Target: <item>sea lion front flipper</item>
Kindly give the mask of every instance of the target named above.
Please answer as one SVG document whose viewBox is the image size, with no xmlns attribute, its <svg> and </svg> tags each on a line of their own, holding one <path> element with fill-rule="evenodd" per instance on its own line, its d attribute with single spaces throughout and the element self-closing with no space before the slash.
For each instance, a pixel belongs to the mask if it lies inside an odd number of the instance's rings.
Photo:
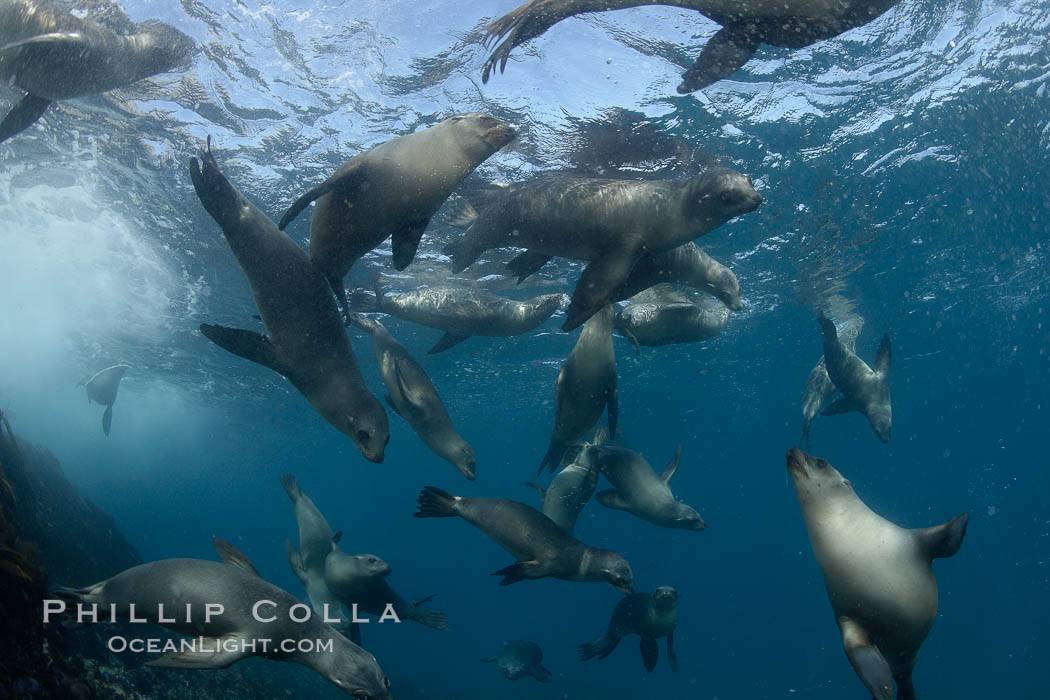
<svg viewBox="0 0 1050 700">
<path fill-rule="evenodd" d="M 429 220 L 415 222 L 392 234 L 392 255 L 394 268 L 399 271 L 404 270 L 413 260 Z"/>
<path fill-rule="evenodd" d="M 608 433 L 611 437 L 615 438 L 618 419 L 618 387 L 615 383 L 607 393 L 607 400 L 606 404 L 608 421 Z"/>
<path fill-rule="evenodd" d="M 490 575 L 501 575 L 503 578 L 498 585 L 505 586 L 510 585 L 523 580 L 541 578 L 545 575 L 543 572 L 540 562 L 536 560 L 519 561 L 514 564 L 494 572 Z"/>
<path fill-rule="evenodd" d="M 234 545 L 227 541 L 219 539 L 214 539 L 213 545 L 221 560 L 227 564 L 241 569 L 256 576 L 261 578 L 260 574 L 244 554 L 239 551 Z"/>
<path fill-rule="evenodd" d="M 660 476 L 661 480 L 666 484 L 668 484 L 678 468 L 680 457 L 682 450 L 682 446 L 680 443 L 676 449 L 675 453 L 663 471 Z"/>
<path fill-rule="evenodd" d="M 857 674 L 876 700 L 893 700 L 893 677 L 889 664 L 878 649 L 871 642 L 867 631 L 851 618 L 841 617 L 839 622 L 844 648 L 851 664 Z"/>
<path fill-rule="evenodd" d="M 594 498 L 602 505 L 612 509 L 625 510 L 629 510 L 629 505 L 619 493 L 616 489 L 609 489 L 598 492 Z"/>
<path fill-rule="evenodd" d="M 655 638 L 642 635 L 640 643 L 640 649 L 643 663 L 647 671 L 650 673 L 654 670 L 658 660 L 658 645 Z"/>
<path fill-rule="evenodd" d="M 891 367 L 892 346 L 889 334 L 884 334 L 881 340 L 880 345 L 876 353 L 874 370 L 881 378 L 887 378 Z"/>
<path fill-rule="evenodd" d="M 546 488 L 542 486 L 532 482 L 525 482 L 525 486 L 535 488 L 539 494 L 541 501 L 545 498 L 546 492 Z"/>
<path fill-rule="evenodd" d="M 620 334 L 631 342 L 636 351 L 636 356 L 641 356 L 641 346 L 636 336 L 629 330 L 625 328 L 618 329 Z"/>
<path fill-rule="evenodd" d="M 395 360 L 394 363 L 396 385 L 401 398 L 419 414 L 425 409 L 425 403 L 422 396 L 410 386 L 405 378 L 405 373 L 399 360 Z"/>
<path fill-rule="evenodd" d="M 152 661 L 148 661 L 145 665 L 157 668 L 204 669 L 224 669 L 241 660 L 252 655 L 247 650 L 247 645 L 241 643 L 243 638 L 236 634 L 229 634 L 216 638 L 201 637 L 198 649 L 170 653 Z"/>
<path fill-rule="evenodd" d="M 428 355 L 442 352 L 466 340 L 470 336 L 455 334 L 447 331 L 439 340 L 427 353 Z"/>
<path fill-rule="evenodd" d="M 666 642 L 669 664 L 673 673 L 677 674 L 679 673 L 678 662 L 674 646 L 674 632 L 673 630 L 666 636 Z"/>
<path fill-rule="evenodd" d="M 915 531 L 923 548 L 931 560 L 935 558 L 947 558 L 955 555 L 960 548 L 966 533 L 969 515 L 964 513 L 956 516 L 947 522 L 940 525 Z"/>
<path fill-rule="evenodd" d="M 912 684 L 911 670 L 896 677 L 897 687 L 897 695 L 896 700 L 917 700 L 913 683 Z"/>
<path fill-rule="evenodd" d="M 24 130 L 36 122 L 43 114 L 52 102 L 48 100 L 28 93 L 18 104 L 9 111 L 0 124 L 0 143 L 10 138 Z"/>
<path fill-rule="evenodd" d="M 286 552 L 290 566 L 293 572 L 303 585 L 306 586 L 306 571 L 302 559 L 301 553 L 297 550 L 292 542 L 286 539 Z"/>
<path fill-rule="evenodd" d="M 393 411 L 398 415 L 404 418 L 392 398 L 389 394 L 384 394 L 384 400 Z"/>
<path fill-rule="evenodd" d="M 844 396 L 838 399 L 826 407 L 821 411 L 821 415 L 827 416 L 846 413 L 853 411 L 859 411 L 863 408 L 858 402 L 851 398 Z"/>
<path fill-rule="evenodd" d="M 582 273 L 573 293 L 562 329 L 567 332 L 581 325 L 610 301 L 614 292 L 623 284 L 641 253 L 639 242 L 632 243 L 625 241 L 622 246 L 607 252 L 589 263 Z"/>
<path fill-rule="evenodd" d="M 700 55 L 683 76 L 682 82 L 677 88 L 678 94 L 686 94 L 703 89 L 722 79 L 728 77 L 741 68 L 752 58 L 759 45 L 758 41 L 739 29 L 731 26 L 725 26 L 714 35 L 705 46 Z"/>
<path fill-rule="evenodd" d="M 506 264 L 507 270 L 517 276 L 517 284 L 521 284 L 526 279 L 538 271 L 551 260 L 553 256 L 547 255 L 529 250 L 518 255 Z"/>
<path fill-rule="evenodd" d="M 110 434 L 113 411 L 112 404 L 109 404 L 104 412 L 102 419 L 102 427 L 105 435 L 107 436 Z"/>
<path fill-rule="evenodd" d="M 287 377 L 287 371 L 278 358 L 275 348 L 267 336 L 256 332 L 210 324 L 201 324 L 200 331 L 207 338 L 229 352 L 267 367 Z"/>
</svg>

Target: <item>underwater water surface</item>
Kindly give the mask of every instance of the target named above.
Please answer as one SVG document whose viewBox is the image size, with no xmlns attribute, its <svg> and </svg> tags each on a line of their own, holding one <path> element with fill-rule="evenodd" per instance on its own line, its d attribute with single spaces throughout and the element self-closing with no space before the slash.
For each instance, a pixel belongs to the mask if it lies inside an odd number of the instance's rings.
<svg viewBox="0 0 1050 700">
<path fill-rule="evenodd" d="M 815 311 L 836 295 L 865 320 L 856 353 L 871 364 L 883 332 L 892 335 L 893 438 L 883 445 L 859 413 L 816 418 L 808 451 L 834 464 L 871 508 L 904 527 L 928 527 L 968 512 L 970 525 L 960 553 L 934 562 L 941 607 L 913 674 L 923 700 L 1044 696 L 1050 587 L 1050 418 L 1050 95 L 1050 7 L 1044 1 L 905 0 L 868 25 L 798 51 L 763 47 L 745 69 L 699 93 L 676 95 L 681 73 L 718 26 L 694 12 L 662 6 L 570 18 L 512 54 L 505 75 L 479 80 L 486 51 L 470 35 L 517 2 L 126 1 L 120 5 L 132 20 L 159 19 L 190 35 L 200 48 L 190 67 L 101 95 L 58 103 L 33 128 L 0 145 L 0 405 L 18 434 L 53 451 L 76 489 L 109 514 L 144 561 L 174 557 L 214 559 L 213 538 L 233 541 L 267 580 L 302 597 L 302 587 L 288 566 L 284 542 L 298 537 L 294 515 L 278 477 L 293 472 L 350 551 L 376 553 L 392 565 L 389 583 L 408 600 L 436 594 L 431 606 L 450 617 L 445 633 L 412 623 L 365 625 L 362 641 L 390 677 L 395 698 L 739 699 L 870 697 L 847 661 L 785 465 L 785 452 L 799 441 L 804 382 L 823 350 Z M 467 482 L 393 414 L 385 462 L 371 464 L 282 377 L 213 346 L 197 329 L 203 322 L 258 329 L 245 276 L 193 190 L 187 166 L 210 135 L 217 162 L 231 181 L 275 221 L 293 200 L 359 151 L 472 110 L 514 123 L 519 137 L 480 166 L 467 183 L 524 181 L 544 171 L 571 168 L 626 177 L 683 178 L 715 162 L 749 174 L 765 203 L 696 241 L 738 275 L 743 301 L 720 335 L 704 342 L 641 349 L 616 335 L 620 444 L 641 452 L 658 471 L 683 446 L 673 492 L 704 516 L 705 532 L 659 528 L 591 501 L 576 524 L 579 540 L 625 554 L 641 593 L 666 584 L 679 590 L 678 675 L 669 672 L 664 647 L 655 672 L 646 674 L 633 636 L 605 660 L 578 661 L 576 647 L 601 635 L 620 594 L 608 586 L 544 579 L 501 588 L 490 574 L 514 559 L 463 521 L 412 518 L 419 489 L 432 484 L 458 495 L 510 498 L 539 506 L 531 482 L 550 438 L 556 377 L 579 332 L 562 333 L 563 309 L 532 333 L 510 338 L 474 337 L 444 353 L 426 356 L 440 332 L 389 317 L 382 321 L 424 367 L 477 458 L 477 481 Z M 371 287 L 379 273 L 394 290 L 429 284 L 478 284 L 514 299 L 573 290 L 582 266 L 560 258 L 520 286 L 502 272 L 505 250 L 454 276 L 443 246 L 461 233 L 445 220 L 451 202 L 432 220 L 413 265 L 397 273 L 386 242 L 353 267 L 346 285 Z M 305 668 L 252 659 L 220 673 L 260 678 L 279 697 L 346 697 Z M 538 642 L 554 682 L 507 681 L 493 665 L 480 663 L 514 638 Z M 118 362 L 128 365 L 108 438 L 100 431 L 101 406 L 87 403 L 77 380 Z M 368 336 L 347 331 L 371 392 L 383 394 Z M 305 246 L 310 218 L 302 215 L 287 232 Z M 0 110 L 22 98 L 18 89 L 0 85 Z"/>
</svg>

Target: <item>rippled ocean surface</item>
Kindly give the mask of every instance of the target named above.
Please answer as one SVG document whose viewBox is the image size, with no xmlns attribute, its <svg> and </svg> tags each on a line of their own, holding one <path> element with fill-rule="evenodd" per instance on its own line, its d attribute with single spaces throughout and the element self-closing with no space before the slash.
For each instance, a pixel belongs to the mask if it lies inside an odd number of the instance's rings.
<svg viewBox="0 0 1050 700">
<path fill-rule="evenodd" d="M 810 451 L 836 465 L 873 509 L 906 527 L 927 527 L 968 511 L 969 532 L 957 556 L 935 561 L 941 609 L 913 674 L 923 700 L 1044 696 L 1050 587 L 1050 419 L 1050 239 L 1050 6 L 1041 1 L 905 0 L 867 26 L 796 52 L 763 46 L 745 69 L 699 93 L 677 96 L 679 76 L 718 26 L 686 9 L 649 7 L 570 18 L 512 54 L 506 73 L 480 83 L 484 51 L 471 34 L 518 4 L 515 0 L 138 2 L 121 5 L 132 20 L 160 19 L 190 35 L 200 48 L 191 67 L 102 95 L 58 103 L 31 129 L 0 146 L 0 406 L 19 434 L 54 451 L 75 487 L 109 514 L 144 560 L 189 556 L 214 560 L 213 537 L 234 541 L 267 580 L 302 596 L 285 556 L 284 540 L 297 537 L 294 515 L 277 477 L 292 471 L 352 551 L 377 553 L 392 565 L 391 585 L 409 600 L 434 593 L 453 630 L 442 633 L 416 624 L 369 626 L 363 640 L 391 678 L 396 698 L 745 698 L 868 698 L 846 659 L 783 459 L 799 438 L 801 391 L 823 348 L 814 309 L 835 294 L 866 320 L 856 351 L 870 363 L 884 331 L 893 336 L 893 438 L 882 445 L 859 414 L 815 419 Z M 385 463 L 370 464 L 280 376 L 219 350 L 196 330 L 204 322 L 252 328 L 255 309 L 242 271 L 189 183 L 188 163 L 210 135 L 220 168 L 255 203 L 275 220 L 303 192 L 361 150 L 473 110 L 515 123 L 520 137 L 480 166 L 470 182 L 525 180 L 545 170 L 572 168 L 640 177 L 682 178 L 715 161 L 750 175 L 766 203 L 697 241 L 738 275 L 744 303 L 719 337 L 701 343 L 634 349 L 617 335 L 622 440 L 660 469 L 683 444 L 674 490 L 708 522 L 704 533 L 662 529 L 590 502 L 576 527 L 580 540 L 625 553 L 641 592 L 669 584 L 680 592 L 677 677 L 662 660 L 646 674 L 631 636 L 605 661 L 578 662 L 576 645 L 600 636 L 620 595 L 610 587 L 545 579 L 503 588 L 489 575 L 512 558 L 463 521 L 412 519 L 418 489 L 432 483 L 457 494 L 537 501 L 528 487 L 549 440 L 557 370 L 578 336 L 560 332 L 561 311 L 531 335 L 472 339 L 442 354 L 425 357 L 439 332 L 389 318 L 383 322 L 424 366 L 477 457 L 478 480 L 470 484 L 436 456 L 393 414 Z M 413 266 L 395 274 L 388 241 L 355 266 L 346 284 L 367 286 L 383 271 L 397 288 L 471 279 L 515 299 L 573 288 L 581 267 L 560 258 L 518 289 L 501 271 L 508 252 L 493 251 L 458 276 L 440 251 L 456 232 L 442 217 L 432 221 Z M 305 668 L 252 660 L 223 673 L 263 677 L 278 696 L 345 697 Z M 539 642 L 555 682 L 510 681 L 481 660 L 521 637 Z M 129 364 L 108 439 L 99 430 L 100 407 L 86 405 L 78 379 L 117 362 Z M 373 393 L 382 387 L 368 338 L 351 330 L 352 344 Z M 302 216 L 287 231 L 305 246 L 310 217 Z M 22 98 L 20 90 L 1 86 L 0 111 Z"/>
</svg>

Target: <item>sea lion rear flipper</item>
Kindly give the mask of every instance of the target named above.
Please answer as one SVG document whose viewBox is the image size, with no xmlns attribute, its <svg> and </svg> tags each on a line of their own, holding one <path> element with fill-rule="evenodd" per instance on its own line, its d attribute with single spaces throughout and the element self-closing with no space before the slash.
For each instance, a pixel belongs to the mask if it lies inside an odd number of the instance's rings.
<svg viewBox="0 0 1050 700">
<path fill-rule="evenodd" d="M 594 498 L 602 505 L 608 508 L 622 510 L 629 510 L 629 505 L 623 498 L 616 489 L 609 489 L 598 492 Z"/>
<path fill-rule="evenodd" d="M 293 503 L 300 499 L 303 495 L 298 485 L 296 476 L 293 474 L 285 474 L 280 477 L 280 481 L 289 498 Z"/>
<path fill-rule="evenodd" d="M 446 332 L 439 340 L 427 353 L 428 355 L 442 352 L 466 340 L 470 336 L 464 335 L 460 335 L 449 332 Z"/>
<path fill-rule="evenodd" d="M 909 671 L 896 677 L 897 687 L 897 695 L 896 700 L 917 700 L 914 687 L 912 682 L 911 671 Z"/>
<path fill-rule="evenodd" d="M 213 545 L 222 561 L 227 564 L 236 567 L 261 578 L 259 573 L 243 553 L 227 541 L 219 539 L 214 539 Z"/>
<path fill-rule="evenodd" d="M 640 643 L 640 649 L 643 663 L 647 671 L 651 673 L 654 670 L 658 660 L 658 645 L 655 638 L 642 635 Z"/>
<path fill-rule="evenodd" d="M 287 371 L 279 360 L 275 348 L 267 336 L 256 332 L 210 324 L 201 324 L 200 329 L 201 333 L 214 343 L 231 353 L 269 368 L 287 377 Z"/>
<path fill-rule="evenodd" d="M 838 399 L 821 411 L 821 415 L 827 416 L 846 413 L 853 411 L 857 411 L 861 410 L 861 405 L 851 398 L 843 396 Z"/>
<path fill-rule="evenodd" d="M 0 123 L 0 143 L 21 132 L 36 122 L 43 114 L 52 102 L 48 100 L 28 93 L 16 106 L 12 108 Z M 0 62 L 2 62 L 2 55 L 0 55 Z"/>
<path fill-rule="evenodd" d="M 884 334 L 881 340 L 880 345 L 876 353 L 874 371 L 883 378 L 887 378 L 891 367 L 892 344 L 889 334 Z"/>
<path fill-rule="evenodd" d="M 673 630 L 667 634 L 666 642 L 669 664 L 673 673 L 677 674 L 679 673 L 678 662 L 674 646 L 674 632 Z"/>
<path fill-rule="evenodd" d="M 679 443 L 675 453 L 661 474 L 660 477 L 665 484 L 669 483 L 678 468 L 680 457 L 682 450 L 682 445 Z"/>
<path fill-rule="evenodd" d="M 526 279 L 538 271 L 551 260 L 553 256 L 547 255 L 529 250 L 518 255 L 506 264 L 506 269 L 517 276 L 517 284 L 521 284 Z"/>
<path fill-rule="evenodd" d="M 852 619 L 843 617 L 838 620 L 845 650 L 850 662 L 857 674 L 876 700 L 893 700 L 893 678 L 889 664 L 878 649 L 871 642 L 867 631 Z"/>
<path fill-rule="evenodd" d="M 940 525 L 915 531 L 925 551 L 931 560 L 935 558 L 946 558 L 955 555 L 960 548 L 966 533 L 969 515 L 964 513 L 956 516 L 947 522 Z"/>
<path fill-rule="evenodd" d="M 600 257 L 590 262 L 583 271 L 573 293 L 570 304 L 566 312 L 566 319 L 562 327 L 563 331 L 570 331 L 581 325 L 610 301 L 615 290 L 623 284 L 640 255 L 639 245 L 626 242 L 621 246 L 608 251 Z"/>
<path fill-rule="evenodd" d="M 311 189 L 296 200 L 285 213 L 278 224 L 278 228 L 283 231 L 310 203 L 327 194 L 337 187 L 348 191 L 347 194 L 364 182 L 365 173 L 359 162 L 344 172 L 334 174 L 322 183 Z"/>
<path fill-rule="evenodd" d="M 242 638 L 235 634 L 230 634 L 217 638 L 203 637 L 199 639 L 200 643 L 200 649 L 174 652 L 148 662 L 144 665 L 159 668 L 206 669 L 224 669 L 252 654 L 247 650 L 247 645 L 241 644 Z"/>
<path fill-rule="evenodd" d="M 722 79 L 728 77 L 741 68 L 752 58 L 759 45 L 758 41 L 739 29 L 731 26 L 725 26 L 714 35 L 707 43 L 699 56 L 686 72 L 676 91 L 680 94 L 686 94 L 703 89 Z"/>
<path fill-rule="evenodd" d="M 502 586 L 512 585 L 522 580 L 541 578 L 544 576 L 539 560 L 531 560 L 529 561 L 519 561 L 514 564 L 494 572 L 490 575 L 501 575 L 503 578 L 498 585 Z"/>
<path fill-rule="evenodd" d="M 615 382 L 607 394 L 607 400 L 608 434 L 615 439 L 618 417 L 618 387 Z M 614 382 L 616 381 L 614 376 Z"/>
<path fill-rule="evenodd" d="M 107 406 L 102 418 L 102 427 L 105 435 L 108 436 L 110 433 L 113 411 L 112 404 Z"/>
<path fill-rule="evenodd" d="M 430 219 L 420 222 L 416 222 L 408 225 L 400 231 L 395 231 L 392 236 L 392 251 L 393 265 L 397 271 L 402 271 L 412 262 L 428 223 Z"/>
<path fill-rule="evenodd" d="M 304 562 L 303 564 L 301 553 L 297 550 L 292 542 L 286 539 L 286 552 L 290 566 L 293 572 L 300 581 L 301 584 L 306 585 L 306 572 Z"/>
</svg>

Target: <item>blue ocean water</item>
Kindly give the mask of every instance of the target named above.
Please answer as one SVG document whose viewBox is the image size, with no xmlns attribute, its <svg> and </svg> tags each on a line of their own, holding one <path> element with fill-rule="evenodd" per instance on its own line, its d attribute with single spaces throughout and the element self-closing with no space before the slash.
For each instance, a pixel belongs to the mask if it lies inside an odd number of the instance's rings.
<svg viewBox="0 0 1050 700">
<path fill-rule="evenodd" d="M 313 2 L 139 2 L 122 5 L 133 20 L 160 19 L 191 35 L 201 48 L 191 68 L 106 94 L 60 104 L 31 130 L 0 146 L 0 405 L 20 435 L 51 448 L 78 489 L 110 514 L 145 560 L 186 556 L 212 559 L 215 536 L 235 542 L 269 581 L 302 595 L 285 557 L 284 539 L 297 537 L 294 515 L 277 477 L 291 471 L 343 538 L 344 550 L 377 553 L 394 567 L 389 583 L 407 599 L 437 593 L 433 607 L 449 613 L 451 632 L 414 625 L 371 625 L 363 636 L 402 698 L 864 698 L 866 693 L 846 659 L 783 460 L 801 432 L 800 401 L 807 374 L 823 350 L 813 308 L 831 294 L 841 294 L 866 321 L 856 351 L 870 363 L 884 331 L 893 336 L 893 438 L 881 445 L 859 413 L 815 420 L 810 451 L 837 466 L 874 510 L 906 527 L 926 527 L 969 512 L 969 534 L 956 557 L 935 561 L 941 608 L 913 675 L 922 698 L 1043 697 L 1050 547 L 1048 303 L 1050 9 L 1044 2 L 904 1 L 872 24 L 797 52 L 763 47 L 744 70 L 698 94 L 676 96 L 681 71 L 718 27 L 696 13 L 661 6 L 567 19 L 512 55 L 506 74 L 480 84 L 484 49 L 469 40 L 470 31 L 517 6 L 515 1 Z M 640 591 L 671 584 L 680 592 L 677 677 L 661 662 L 647 675 L 631 637 L 606 661 L 578 662 L 575 645 L 599 637 L 620 594 L 607 586 L 544 579 L 501 588 L 490 574 L 512 558 L 463 521 L 412 519 L 418 489 L 431 483 L 460 495 L 514 498 L 535 505 L 536 493 L 526 487 L 546 449 L 553 416 L 554 379 L 577 334 L 562 334 L 560 312 L 533 334 L 509 339 L 473 338 L 446 353 L 424 357 L 438 332 L 391 319 L 383 322 L 425 367 L 478 459 L 478 481 L 467 483 L 393 415 L 386 461 L 371 465 L 280 376 L 221 351 L 197 332 L 200 322 L 250 327 L 255 312 L 243 274 L 190 185 L 187 166 L 208 135 L 227 176 L 274 219 L 302 192 L 358 151 L 464 111 L 484 111 L 517 124 L 520 138 L 477 169 L 480 179 L 512 181 L 571 165 L 580 125 L 597 121 L 615 106 L 753 178 L 766 203 L 698 241 L 739 277 L 745 306 L 713 341 L 634 350 L 616 339 L 623 439 L 659 469 L 683 445 L 674 493 L 700 511 L 709 528 L 699 533 L 662 529 L 591 502 L 576 527 L 580 540 L 625 553 Z M 555 682 L 511 681 L 480 660 L 520 637 L 539 642 Z M 108 439 L 99 430 L 101 407 L 86 404 L 77 380 L 117 361 L 129 364 Z M 436 217 L 407 276 L 430 284 L 450 276 L 441 249 L 458 232 Z M 252 660 L 234 668 L 319 697 L 343 696 L 306 669 Z M 572 288 L 580 267 L 562 260 L 518 290 L 509 279 L 488 281 L 509 297 Z M 391 273 L 388 242 L 355 268 L 347 283 L 369 284 L 376 268 Z M 353 346 L 372 392 L 382 392 L 369 341 L 351 331 Z M 305 245 L 309 220 L 303 216 L 288 232 Z M 22 93 L 2 86 L 0 105 L 11 105 Z"/>
</svg>

